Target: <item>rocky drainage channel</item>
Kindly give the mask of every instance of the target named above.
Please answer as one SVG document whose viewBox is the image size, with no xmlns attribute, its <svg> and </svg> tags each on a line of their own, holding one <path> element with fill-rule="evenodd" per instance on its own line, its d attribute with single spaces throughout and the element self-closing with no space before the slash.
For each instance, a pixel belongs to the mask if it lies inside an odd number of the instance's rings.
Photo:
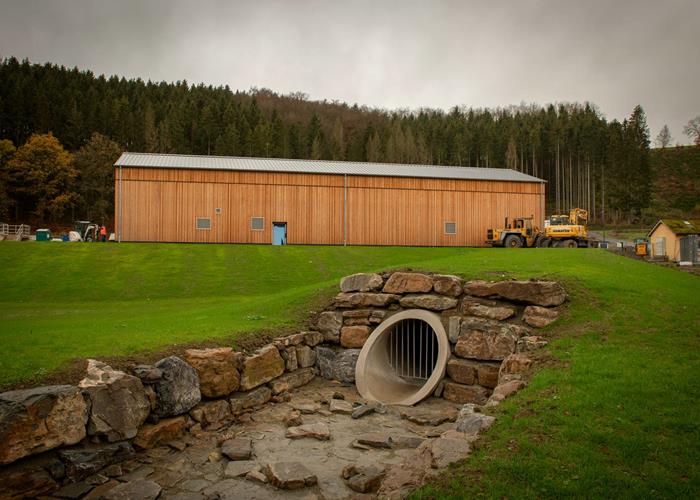
<svg viewBox="0 0 700 500">
<path fill-rule="evenodd" d="M 229 348 L 188 350 L 183 359 L 171 355 L 152 366 L 138 366 L 126 373 L 89 359 L 86 377 L 76 386 L 54 386 L 0 393 L 0 498 L 44 497 L 51 498 L 272 498 L 285 489 L 288 497 L 346 498 L 362 494 L 399 499 L 449 463 L 465 458 L 479 432 L 490 426 L 494 418 L 482 412 L 524 387 L 533 362 L 528 352 L 546 345 L 546 338 L 531 331 L 555 321 L 566 295 L 559 283 L 546 281 L 464 282 L 457 277 L 414 272 L 351 275 L 341 281 L 341 291 L 327 310 L 319 314 L 310 331 L 284 337 L 252 353 L 235 353 Z M 412 397 L 420 405 L 403 407 Z M 381 392 L 384 379 L 391 390 Z"/>
</svg>

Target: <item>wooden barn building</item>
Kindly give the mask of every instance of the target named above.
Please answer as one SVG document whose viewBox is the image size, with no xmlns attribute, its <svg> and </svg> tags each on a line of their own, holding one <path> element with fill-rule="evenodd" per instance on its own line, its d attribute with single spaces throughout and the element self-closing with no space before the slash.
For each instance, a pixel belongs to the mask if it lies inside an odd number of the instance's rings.
<svg viewBox="0 0 700 500">
<path fill-rule="evenodd" d="M 115 224 L 118 241 L 280 244 L 453 246 L 484 246 L 487 228 L 502 225 L 505 217 L 533 216 L 540 226 L 544 218 L 545 183 L 540 179 L 508 169 L 427 166 L 348 162 L 127 153 L 115 163 Z"/>
</svg>

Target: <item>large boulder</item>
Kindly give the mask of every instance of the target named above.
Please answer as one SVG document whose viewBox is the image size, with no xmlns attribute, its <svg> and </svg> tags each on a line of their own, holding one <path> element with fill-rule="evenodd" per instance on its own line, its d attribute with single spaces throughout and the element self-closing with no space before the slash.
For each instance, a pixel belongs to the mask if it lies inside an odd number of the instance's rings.
<svg viewBox="0 0 700 500">
<path fill-rule="evenodd" d="M 114 464 L 133 458 L 135 455 L 134 449 L 129 442 L 121 442 L 98 446 L 90 445 L 85 447 L 62 450 L 57 453 L 65 468 L 66 476 L 72 480 L 77 481 L 94 474 L 108 466 Z"/>
<path fill-rule="evenodd" d="M 313 347 L 321 343 L 325 340 L 324 336 L 321 332 L 317 331 L 305 331 L 307 332 L 302 332 L 304 345 L 308 346 Z"/>
<path fill-rule="evenodd" d="M 384 293 L 392 294 L 415 293 L 426 293 L 432 290 L 434 283 L 434 277 L 422 273 L 406 272 L 394 272 L 389 278 L 383 288 Z"/>
<path fill-rule="evenodd" d="M 488 305 L 467 299 L 463 300 L 462 309 L 465 314 L 495 320 L 504 320 L 512 317 L 515 313 L 515 309 L 511 307 L 495 305 Z"/>
<path fill-rule="evenodd" d="M 238 392 L 231 397 L 229 401 L 232 415 L 237 416 L 249 409 L 260 406 L 268 402 L 272 396 L 272 392 L 270 388 L 266 386 L 263 386 L 247 392 Z"/>
<path fill-rule="evenodd" d="M 480 362 L 482 363 L 478 363 L 477 374 L 478 384 L 491 389 L 495 388 L 498 384 L 499 376 L 500 363 Z"/>
<path fill-rule="evenodd" d="M 348 349 L 337 351 L 326 347 L 316 346 L 317 358 L 317 366 L 321 377 L 331 380 L 336 380 L 346 383 L 355 383 L 355 367 L 361 349 Z"/>
<path fill-rule="evenodd" d="M 454 308 L 457 306 L 458 302 L 457 298 L 440 295 L 430 294 L 424 294 L 422 295 L 411 295 L 405 296 L 400 299 L 400 306 L 407 308 L 419 308 L 437 311 L 441 311 Z"/>
<path fill-rule="evenodd" d="M 446 369 L 447 375 L 454 381 L 461 384 L 472 385 L 477 384 L 477 374 L 478 362 L 457 358 L 452 358 L 448 360 Z"/>
<path fill-rule="evenodd" d="M 462 281 L 459 277 L 450 275 L 438 275 L 434 277 L 434 283 L 433 288 L 436 293 L 449 296 L 456 297 L 462 294 L 463 290 L 462 285 Z"/>
<path fill-rule="evenodd" d="M 377 309 L 356 309 L 352 310 L 346 310 L 342 312 L 345 325 L 368 325 L 381 323 L 386 316 L 387 312 L 385 310 Z"/>
<path fill-rule="evenodd" d="M 489 390 L 479 385 L 464 385 L 449 381 L 446 380 L 442 397 L 445 399 L 462 404 L 468 403 L 472 403 L 480 405 L 486 403 L 490 394 Z"/>
<path fill-rule="evenodd" d="M 544 337 L 538 336 L 523 336 L 518 341 L 517 348 L 517 352 L 527 352 L 537 350 L 542 348 L 548 345 L 548 341 Z"/>
<path fill-rule="evenodd" d="M 461 333 L 464 334 L 472 330 L 477 330 L 489 333 L 510 333 L 519 338 L 531 334 L 530 329 L 521 325 L 510 323 L 505 323 L 485 318 L 467 316 L 462 319 L 460 327 L 461 329 Z"/>
<path fill-rule="evenodd" d="M 229 420 L 232 416 L 229 401 L 223 400 L 208 401 L 202 402 L 189 411 L 190 416 L 203 427 L 213 429 L 220 427 L 225 422 Z"/>
<path fill-rule="evenodd" d="M 539 306 L 529 306 L 525 308 L 523 315 L 523 321 L 530 326 L 537 328 L 542 328 L 557 320 L 559 316 L 559 312 L 555 309 L 551 309 Z"/>
<path fill-rule="evenodd" d="M 516 353 L 506 357 L 500 367 L 498 378 L 499 384 L 512 380 L 518 380 L 522 379 L 532 366 L 533 360 L 525 354 L 521 353 Z"/>
<path fill-rule="evenodd" d="M 385 307 L 399 300 L 399 296 L 395 294 L 383 293 L 356 292 L 346 293 L 340 292 L 335 298 L 335 306 L 341 308 L 377 307 Z"/>
<path fill-rule="evenodd" d="M 516 351 L 518 337 L 509 331 L 504 331 L 492 332 L 477 330 L 469 330 L 461 334 L 455 346 L 455 354 L 460 357 L 484 360 L 502 360 Z"/>
<path fill-rule="evenodd" d="M 88 364 L 86 377 L 79 383 L 79 387 L 83 389 L 89 394 L 91 403 L 87 428 L 87 434 L 104 437 L 107 441 L 112 442 L 133 438 L 148 416 L 150 409 L 150 404 L 142 383 L 138 378 L 114 369 L 102 362 L 90 359 Z"/>
<path fill-rule="evenodd" d="M 340 288 L 341 292 L 365 292 L 379 290 L 382 286 L 383 282 L 382 278 L 379 274 L 371 273 L 359 273 L 342 278 L 340 284 Z"/>
<path fill-rule="evenodd" d="M 226 396 L 238 390 L 240 382 L 239 368 L 242 363 L 242 354 L 234 352 L 232 348 L 226 348 L 198 349 L 190 349 L 185 351 L 185 360 L 196 370 L 200 383 L 200 389 L 202 396 L 209 398 L 217 398 Z"/>
<path fill-rule="evenodd" d="M 458 339 L 460 332 L 462 320 L 461 316 L 450 316 L 447 319 L 447 323 L 446 328 L 448 335 L 449 341 L 452 343 L 456 343 Z"/>
<path fill-rule="evenodd" d="M 182 414 L 187 412 L 200 402 L 201 398 L 199 383 L 199 378 L 195 369 L 177 356 L 170 356 L 157 362 L 154 366 L 162 372 L 162 377 L 153 384 L 156 395 L 156 403 L 154 413 L 162 418 Z"/>
<path fill-rule="evenodd" d="M 485 406 L 489 407 L 496 406 L 506 399 L 525 387 L 526 387 L 526 383 L 521 380 L 511 380 L 500 384 L 495 388 Z"/>
<path fill-rule="evenodd" d="M 0 394 L 0 465 L 8 464 L 20 458 L 52 449 L 61 446 L 76 444 L 86 436 L 86 426 L 88 419 L 88 404 L 79 388 L 68 385 L 59 385 L 12 391 Z"/>
<path fill-rule="evenodd" d="M 319 314 L 316 323 L 316 328 L 323 336 L 325 341 L 338 343 L 340 338 L 340 330 L 343 325 L 343 320 L 342 313 L 335 311 L 326 311 Z"/>
<path fill-rule="evenodd" d="M 258 350 L 252 355 L 245 358 L 241 375 L 240 390 L 247 391 L 270 381 L 284 373 L 285 369 L 285 363 L 278 350 L 275 346 L 268 345 Z"/>
<path fill-rule="evenodd" d="M 370 335 L 372 329 L 368 326 L 346 326 L 341 329 L 340 343 L 344 348 L 362 348 L 364 344 Z"/>
<path fill-rule="evenodd" d="M 311 367 L 303 368 L 283 375 L 274 380 L 269 383 L 273 396 L 305 385 L 315 378 L 315 370 Z"/>
<path fill-rule="evenodd" d="M 476 435 L 481 431 L 489 428 L 495 422 L 495 417 L 476 412 L 474 404 L 465 404 L 460 410 L 455 425 L 455 430 L 471 435 Z"/>
<path fill-rule="evenodd" d="M 307 345 L 295 346 L 296 351 L 296 355 L 297 361 L 299 368 L 305 368 L 314 366 L 316 361 L 316 351 Z"/>
<path fill-rule="evenodd" d="M 278 349 L 280 354 L 285 363 L 285 371 L 295 371 L 298 367 L 298 360 L 297 355 L 296 346 L 291 346 L 286 348 Z"/>
<path fill-rule="evenodd" d="M 157 446 L 164 445 L 172 441 L 181 437 L 184 433 L 186 429 L 187 421 L 183 415 L 176 418 L 164 419 L 155 424 L 146 424 L 142 426 L 133 442 L 136 447 L 143 449 L 149 449 Z"/>
<path fill-rule="evenodd" d="M 547 307 L 560 305 L 566 300 L 567 295 L 564 289 L 559 283 L 552 281 L 519 281 L 514 280 L 510 281 L 493 282 L 479 281 L 468 282 L 465 286 L 465 292 L 470 295 L 480 297 L 499 297 L 507 300 Z"/>
</svg>

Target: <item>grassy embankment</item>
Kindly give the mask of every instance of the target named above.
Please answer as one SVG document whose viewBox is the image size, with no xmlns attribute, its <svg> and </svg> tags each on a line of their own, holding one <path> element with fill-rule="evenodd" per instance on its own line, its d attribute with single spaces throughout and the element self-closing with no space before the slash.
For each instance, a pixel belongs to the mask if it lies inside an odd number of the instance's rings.
<svg viewBox="0 0 700 500">
<path fill-rule="evenodd" d="M 532 250 L 155 245 L 20 244 L 0 243 L 0 264 L 5 270 L 0 296 L 0 386 L 43 377 L 74 357 L 130 355 L 146 350 L 159 350 L 170 344 L 216 339 L 227 343 L 265 329 L 301 327 L 305 314 L 334 293 L 338 278 L 348 273 L 405 266 L 459 274 L 466 278 L 535 277 L 546 276 L 562 281 L 573 297 L 565 317 L 546 332 L 557 338 L 548 349 L 553 361 L 535 376 L 529 387 L 497 409 L 498 422 L 479 443 L 474 455 L 417 494 L 426 497 L 462 497 L 474 494 L 492 497 L 615 496 L 696 497 L 700 489 L 700 280 L 696 277 L 597 250 L 537 249 Z"/>
</svg>

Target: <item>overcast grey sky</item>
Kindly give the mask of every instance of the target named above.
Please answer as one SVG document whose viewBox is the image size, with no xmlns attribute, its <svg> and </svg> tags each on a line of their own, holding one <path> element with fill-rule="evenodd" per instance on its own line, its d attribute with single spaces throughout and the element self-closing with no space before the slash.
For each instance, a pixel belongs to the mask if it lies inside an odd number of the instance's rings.
<svg viewBox="0 0 700 500">
<path fill-rule="evenodd" d="M 107 74 L 171 81 L 186 79 L 190 83 L 228 84 L 233 90 L 264 86 L 281 93 L 303 91 L 313 99 L 334 99 L 390 109 L 432 107 L 447 109 L 455 105 L 482 107 L 534 102 L 585 101 L 596 103 L 607 118 L 623 119 L 638 102 L 646 109 L 653 140 L 663 124 L 668 123 L 675 141 L 688 142 L 681 129 L 689 119 L 700 114 L 700 0 L 634 0 L 388 1 L 234 1 L 0 0 L 0 57 L 14 56 L 41 63 L 48 61 Z"/>
</svg>

